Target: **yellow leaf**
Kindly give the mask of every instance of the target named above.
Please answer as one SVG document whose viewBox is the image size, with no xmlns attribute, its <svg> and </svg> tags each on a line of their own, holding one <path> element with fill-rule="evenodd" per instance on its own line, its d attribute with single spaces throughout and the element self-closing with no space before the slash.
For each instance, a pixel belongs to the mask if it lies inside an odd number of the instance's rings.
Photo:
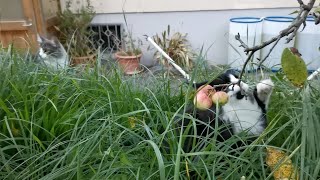
<svg viewBox="0 0 320 180">
<path fill-rule="evenodd" d="M 187 160 L 185 160 L 186 171 L 188 179 L 190 179 L 189 168 Z"/>
<path fill-rule="evenodd" d="M 20 130 L 15 128 L 16 127 L 11 127 L 11 131 L 14 137 L 15 136 L 19 136 L 20 132 Z"/>
<path fill-rule="evenodd" d="M 320 7 L 319 6 L 315 8 L 314 11 L 316 13 L 320 13 Z"/>
<path fill-rule="evenodd" d="M 134 117 L 128 117 L 129 124 L 131 128 L 133 128 L 137 125 L 136 124 L 137 119 Z"/>
<path fill-rule="evenodd" d="M 281 61 L 281 63 L 284 73 L 288 79 L 294 86 L 298 87 L 302 87 L 307 79 L 308 75 L 307 68 L 305 63 L 301 57 L 294 53 L 288 48 L 285 48 L 282 54 Z"/>
<path fill-rule="evenodd" d="M 268 147 L 267 149 L 267 153 L 266 162 L 269 167 L 274 173 L 273 175 L 275 180 L 285 180 L 283 179 L 292 180 L 299 180 L 298 173 L 299 172 L 295 172 L 295 168 L 292 163 L 292 162 L 288 156 L 282 151 L 274 148 Z"/>
</svg>

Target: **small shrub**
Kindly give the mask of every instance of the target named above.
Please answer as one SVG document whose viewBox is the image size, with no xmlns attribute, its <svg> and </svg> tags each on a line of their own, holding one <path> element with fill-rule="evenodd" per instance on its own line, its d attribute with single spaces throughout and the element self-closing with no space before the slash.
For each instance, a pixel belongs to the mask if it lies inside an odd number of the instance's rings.
<svg viewBox="0 0 320 180">
<path fill-rule="evenodd" d="M 177 64 L 190 70 L 193 66 L 194 53 L 192 52 L 191 48 L 187 39 L 187 34 L 183 34 L 179 32 L 174 33 L 171 37 L 170 32 L 170 26 L 168 26 L 166 30 L 161 33 L 161 35 L 156 34 L 156 35 L 152 37 L 156 44 L 157 44 L 174 60 Z M 154 56 L 158 61 L 164 65 L 168 66 L 167 60 L 163 58 L 161 53 L 157 51 L 158 52 L 155 52 Z"/>
</svg>

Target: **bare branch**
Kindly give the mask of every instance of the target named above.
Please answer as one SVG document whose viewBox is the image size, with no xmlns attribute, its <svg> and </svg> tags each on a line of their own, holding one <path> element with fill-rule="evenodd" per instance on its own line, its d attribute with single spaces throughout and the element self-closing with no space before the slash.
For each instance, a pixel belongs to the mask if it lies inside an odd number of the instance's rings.
<svg viewBox="0 0 320 180">
<path fill-rule="evenodd" d="M 318 25 L 320 22 L 320 16 L 318 15 L 314 12 L 313 11 L 313 15 L 315 20 L 315 24 Z"/>
<path fill-rule="evenodd" d="M 268 53 L 260 62 L 258 66 L 258 67 L 262 67 L 261 66 L 263 63 L 269 56 L 273 50 L 280 40 L 281 39 L 279 36 L 278 38 L 270 49 Z"/>
<path fill-rule="evenodd" d="M 244 73 L 245 69 L 247 65 L 251 59 L 255 52 L 256 51 L 250 51 L 250 52 L 246 60 L 244 65 L 240 74 L 239 79 L 241 82 L 241 79 Z"/>
<path fill-rule="evenodd" d="M 304 4 L 302 0 L 297 0 L 301 7 L 302 6 L 304 5 Z"/>
<path fill-rule="evenodd" d="M 301 32 L 305 29 L 306 25 L 306 24 L 305 20 L 303 23 L 303 27 L 301 31 Z"/>
<path fill-rule="evenodd" d="M 310 11 L 311 10 L 313 6 L 310 8 L 307 4 L 306 6 L 302 0 L 297 0 L 300 5 L 301 8 L 305 10 L 309 10 Z"/>
<path fill-rule="evenodd" d="M 286 40 L 287 40 L 286 43 L 288 43 L 292 40 L 294 40 L 292 39 L 296 36 L 297 32 L 298 29 L 295 27 L 294 26 L 294 30 L 289 36 Z"/>
<path fill-rule="evenodd" d="M 280 38 L 281 40 L 281 38 L 290 34 L 294 31 L 294 28 L 288 28 L 280 32 L 278 36 L 274 37 L 267 41 L 261 43 L 260 45 L 254 46 L 250 48 L 245 49 L 245 52 L 256 51 L 261 49 L 267 46 L 276 41 Z"/>
<path fill-rule="evenodd" d="M 248 63 L 255 52 L 273 43 L 274 42 L 276 42 L 270 50 L 268 54 L 262 61 L 263 62 L 269 56 L 271 52 L 282 37 L 289 36 L 287 39 L 287 43 L 288 43 L 296 36 L 297 32 L 301 25 L 306 26 L 305 22 L 307 17 L 314 5 L 316 0 L 309 0 L 308 4 L 304 4 L 302 0 L 297 0 L 300 6 L 300 10 L 297 16 L 290 26 L 283 30 L 278 33 L 280 34 L 276 36 L 267 41 L 263 42 L 259 45 L 251 47 L 249 47 L 241 40 L 240 35 L 240 34 L 236 35 L 235 39 L 239 41 L 241 45 L 240 46 L 244 48 L 244 52 L 246 52 L 246 54 L 249 54 L 248 57 L 245 62 L 240 75 L 239 79 L 241 80 L 243 74 L 245 70 Z M 316 24 L 320 22 L 320 17 L 314 13 L 314 15 L 316 20 Z"/>
<path fill-rule="evenodd" d="M 242 47 L 245 49 L 248 49 L 249 47 L 241 40 L 239 32 L 236 36 L 235 34 L 235 39 L 239 41 L 241 45 L 239 46 Z M 246 51 L 246 53 L 247 53 L 247 52 Z"/>
<path fill-rule="evenodd" d="M 225 84 L 213 85 L 214 88 L 221 87 L 228 87 L 228 86 L 236 84 L 237 83 L 228 83 L 230 84 Z"/>
</svg>

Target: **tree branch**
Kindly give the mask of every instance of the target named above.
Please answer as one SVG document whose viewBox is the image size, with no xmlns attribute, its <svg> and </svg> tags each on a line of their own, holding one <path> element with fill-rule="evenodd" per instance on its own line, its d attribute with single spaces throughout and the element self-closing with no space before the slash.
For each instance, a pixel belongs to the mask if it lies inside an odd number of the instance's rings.
<svg viewBox="0 0 320 180">
<path fill-rule="evenodd" d="M 300 6 L 304 5 L 303 1 L 301 0 L 297 0 L 300 5 Z"/>
<path fill-rule="evenodd" d="M 264 58 L 264 59 L 261 60 L 258 66 L 258 67 L 262 67 L 261 66 L 263 63 L 269 56 L 273 50 L 280 40 L 282 38 L 279 37 L 275 42 L 271 48 L 270 49 L 268 53 Z"/>
<path fill-rule="evenodd" d="M 320 4 L 319 2 L 318 8 L 315 10 L 316 11 L 311 14 L 313 15 L 315 20 L 315 24 L 318 25 L 320 22 L 320 17 L 319 12 L 320 14 L 319 8 Z"/>
<path fill-rule="evenodd" d="M 235 37 L 235 39 L 239 41 L 241 45 L 238 47 L 243 47 L 244 49 L 248 49 L 249 47 L 241 40 L 239 32 Z M 245 53 L 248 54 L 248 52 Z"/>
<path fill-rule="evenodd" d="M 317 15 L 314 11 L 312 15 L 313 15 L 315 19 L 315 23 L 317 26 L 320 22 L 320 15 Z"/>
<path fill-rule="evenodd" d="M 256 51 L 250 51 L 250 52 L 246 60 L 241 72 L 239 78 L 239 84 L 241 80 L 241 78 L 243 75 L 246 67 L 252 57 Z"/>
<path fill-rule="evenodd" d="M 279 35 L 276 36 L 267 41 L 263 42 L 259 45 L 251 47 L 248 47 L 241 39 L 239 34 L 235 36 L 235 39 L 239 41 L 241 45 L 239 46 L 244 48 L 244 53 L 249 54 L 248 57 L 245 62 L 240 75 L 239 78 L 241 80 L 247 65 L 254 53 L 259 50 L 275 42 L 276 42 L 270 50 L 268 54 L 261 62 L 265 61 L 272 51 L 276 45 L 280 40 L 281 39 L 286 36 L 290 36 L 285 40 L 287 40 L 286 42 L 288 43 L 296 36 L 297 32 L 302 24 L 305 28 L 305 23 L 306 19 L 314 5 L 316 0 L 309 0 L 308 4 L 304 4 L 302 0 L 297 0 L 300 6 L 300 10 L 297 16 L 290 26 L 279 32 Z M 318 15 L 318 21 L 316 17 L 316 23 L 318 22 L 319 24 L 320 20 L 320 18 Z"/>
</svg>

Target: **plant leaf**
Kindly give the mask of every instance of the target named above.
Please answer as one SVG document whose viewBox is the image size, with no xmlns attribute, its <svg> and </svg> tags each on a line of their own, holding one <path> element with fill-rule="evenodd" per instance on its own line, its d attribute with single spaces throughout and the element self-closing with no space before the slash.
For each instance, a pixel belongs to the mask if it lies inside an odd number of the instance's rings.
<svg viewBox="0 0 320 180">
<path fill-rule="evenodd" d="M 319 6 L 315 8 L 314 11 L 316 13 L 320 13 L 320 7 Z"/>
<path fill-rule="evenodd" d="M 120 152 L 120 162 L 124 164 L 132 167 L 133 166 L 131 162 L 129 160 L 126 154 L 122 152 L 121 154 Z"/>
<path fill-rule="evenodd" d="M 307 79 L 308 74 L 306 65 L 302 58 L 298 56 L 291 52 L 292 51 L 288 48 L 285 48 L 282 54 L 281 60 L 281 64 L 284 72 L 289 81 L 295 86 L 298 87 L 302 87 Z"/>
<path fill-rule="evenodd" d="M 297 10 L 294 11 L 289 14 L 290 15 L 296 14 L 300 11 Z"/>
<path fill-rule="evenodd" d="M 298 179 L 298 175 L 299 173 L 295 168 L 289 156 L 286 155 L 285 152 L 282 151 L 271 147 L 268 147 L 267 150 L 266 163 L 271 170 L 273 171 L 273 175 L 275 180 L 292 179 L 292 180 L 297 179 Z"/>
</svg>

